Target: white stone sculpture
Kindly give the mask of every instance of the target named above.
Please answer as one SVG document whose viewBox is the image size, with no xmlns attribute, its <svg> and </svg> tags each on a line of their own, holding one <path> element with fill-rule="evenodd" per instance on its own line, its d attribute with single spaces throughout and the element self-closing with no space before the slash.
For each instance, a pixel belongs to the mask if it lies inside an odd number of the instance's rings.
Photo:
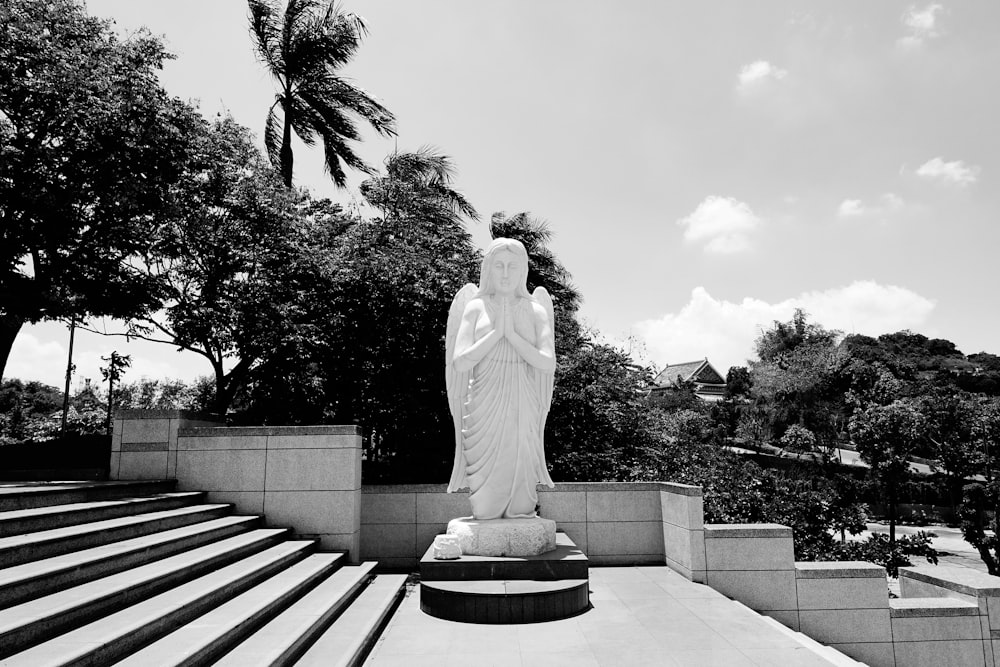
<svg viewBox="0 0 1000 667">
<path fill-rule="evenodd" d="M 455 424 L 455 461 L 447 492 L 469 487 L 474 519 L 483 520 L 536 517 L 537 483 L 554 487 L 545 463 L 543 433 L 552 397 L 555 362 L 552 301 L 545 288 L 539 287 L 530 295 L 526 286 L 528 255 L 520 241 L 500 238 L 491 242 L 482 264 L 479 287 L 467 283 L 455 296 L 449 314 L 446 341 L 446 375 L 450 408 Z"/>
</svg>

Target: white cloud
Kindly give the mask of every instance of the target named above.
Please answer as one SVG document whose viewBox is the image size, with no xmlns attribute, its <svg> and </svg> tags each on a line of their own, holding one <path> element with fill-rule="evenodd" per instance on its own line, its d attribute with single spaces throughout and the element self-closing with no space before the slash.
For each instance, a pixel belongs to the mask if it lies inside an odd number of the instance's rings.
<svg viewBox="0 0 1000 667">
<path fill-rule="evenodd" d="M 843 201 L 839 206 L 837 212 L 838 216 L 844 218 L 855 218 L 877 216 L 881 216 L 903 208 L 904 200 L 894 193 L 884 193 L 879 199 L 878 204 L 865 204 L 862 200 L 854 199 L 848 199 Z"/>
<path fill-rule="evenodd" d="M 704 249 L 708 252 L 723 254 L 731 254 L 746 251 L 751 247 L 749 235 L 760 225 L 761 221 L 752 211 L 748 205 L 733 198 L 710 195 L 704 199 L 692 213 L 686 217 L 678 220 L 677 224 L 685 227 L 684 238 L 689 241 L 705 243 Z"/>
<path fill-rule="evenodd" d="M 658 318 L 638 322 L 633 329 L 644 340 L 650 357 L 660 366 L 707 357 L 722 374 L 732 365 L 745 365 L 746 360 L 754 356 L 753 345 L 755 338 L 775 321 L 789 321 L 796 307 L 805 309 L 810 320 L 830 329 L 838 329 L 848 333 L 876 335 L 907 329 L 919 329 L 926 321 L 935 306 L 934 302 L 906 288 L 867 281 L 856 281 L 849 285 L 825 290 L 808 292 L 773 304 L 748 296 L 738 303 L 713 298 L 704 287 L 693 288 L 690 300 L 678 312 L 665 314 Z"/>
<path fill-rule="evenodd" d="M 940 34 L 937 28 L 937 14 L 944 9 L 942 5 L 934 3 L 923 9 L 919 9 L 915 6 L 910 6 L 902 17 L 902 22 L 908 33 L 897 41 L 897 45 L 903 48 L 918 48 L 927 40 L 937 38 Z"/>
<path fill-rule="evenodd" d="M 765 83 L 770 80 L 780 80 L 786 77 L 788 73 L 787 70 L 779 68 L 764 60 L 759 60 L 742 67 L 738 77 L 737 89 L 742 92 L 747 92 Z"/>
<path fill-rule="evenodd" d="M 62 386 L 61 378 L 64 378 L 67 359 L 67 347 L 53 340 L 45 341 L 23 329 L 15 339 L 3 374 L 4 378 L 18 378 L 26 381 L 38 380 L 54 386 Z"/>
<path fill-rule="evenodd" d="M 855 217 L 864 215 L 865 209 L 861 200 L 852 199 L 843 201 L 838 208 L 838 215 L 841 217 Z"/>
<path fill-rule="evenodd" d="M 967 165 L 961 160 L 946 162 L 940 157 L 936 157 L 921 165 L 916 171 L 917 175 L 924 178 L 937 180 L 962 187 L 976 183 L 981 168 L 973 165 Z"/>
</svg>

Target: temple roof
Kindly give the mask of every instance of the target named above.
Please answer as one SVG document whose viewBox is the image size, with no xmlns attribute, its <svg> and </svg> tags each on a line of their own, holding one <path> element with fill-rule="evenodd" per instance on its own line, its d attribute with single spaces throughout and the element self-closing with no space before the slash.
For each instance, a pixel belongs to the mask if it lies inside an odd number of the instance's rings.
<svg viewBox="0 0 1000 667">
<path fill-rule="evenodd" d="M 715 370 L 707 359 L 668 365 L 655 377 L 655 383 L 660 386 L 672 385 L 679 376 L 683 382 L 691 381 L 703 384 L 716 385 L 725 385 L 725 378 Z"/>
</svg>

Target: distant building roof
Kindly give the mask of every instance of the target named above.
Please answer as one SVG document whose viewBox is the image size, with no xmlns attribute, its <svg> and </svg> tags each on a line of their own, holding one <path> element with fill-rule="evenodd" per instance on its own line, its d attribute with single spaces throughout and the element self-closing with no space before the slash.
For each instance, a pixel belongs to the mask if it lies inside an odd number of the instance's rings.
<svg viewBox="0 0 1000 667">
<path fill-rule="evenodd" d="M 693 382 L 695 386 L 695 394 L 706 400 L 719 400 L 725 395 L 726 379 L 710 364 L 706 358 L 702 360 L 668 365 L 657 375 L 654 381 L 658 388 L 668 388 L 674 386 L 678 379 L 682 382 Z"/>
<path fill-rule="evenodd" d="M 684 383 L 689 381 L 706 384 L 726 384 L 725 378 L 710 364 L 706 358 L 702 360 L 668 365 L 657 375 L 654 381 L 657 385 L 661 386 L 674 384 L 679 376 Z"/>
</svg>

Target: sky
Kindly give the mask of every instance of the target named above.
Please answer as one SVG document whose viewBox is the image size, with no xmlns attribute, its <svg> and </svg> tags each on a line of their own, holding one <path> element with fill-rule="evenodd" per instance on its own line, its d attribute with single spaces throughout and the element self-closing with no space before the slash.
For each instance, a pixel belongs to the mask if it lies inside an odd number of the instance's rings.
<svg viewBox="0 0 1000 667">
<path fill-rule="evenodd" d="M 469 227 L 478 245 L 485 246 L 490 213 L 526 211 L 548 222 L 555 236 L 551 245 L 583 294 L 582 320 L 654 367 L 706 358 L 721 372 L 752 357 L 754 338 L 776 320 L 788 321 L 798 306 L 824 327 L 873 336 L 905 329 L 953 341 L 963 353 L 1000 352 L 997 251 L 1000 246 L 1000 95 L 996 73 L 1000 60 L 1000 4 L 993 0 L 921 3 L 855 0 L 834 3 L 798 0 L 685 2 L 507 0 L 503 2 L 343 0 L 342 7 L 365 18 L 370 34 L 344 74 L 381 101 L 398 117 L 398 137 L 385 139 L 368 130 L 358 153 L 377 168 L 387 154 L 431 145 L 453 158 L 457 185 L 484 217 Z M 225 112 L 260 134 L 275 91 L 252 49 L 243 0 L 87 0 L 90 14 L 113 19 L 123 34 L 145 26 L 177 54 L 160 76 L 169 94 L 197 101 L 206 117 Z M 115 350 L 134 358 L 126 382 L 142 377 L 191 379 L 212 373 L 207 360 L 171 347 L 77 333 L 74 383 L 99 377 L 100 358 Z M 62 385 L 68 336 L 65 325 L 48 323 L 22 329 L 4 375 Z M 321 151 L 297 146 L 295 182 L 345 205 L 358 200 L 359 174 L 341 191 L 323 175 Z M 120 331 L 115 322 L 96 322 L 98 329 Z"/>
</svg>

